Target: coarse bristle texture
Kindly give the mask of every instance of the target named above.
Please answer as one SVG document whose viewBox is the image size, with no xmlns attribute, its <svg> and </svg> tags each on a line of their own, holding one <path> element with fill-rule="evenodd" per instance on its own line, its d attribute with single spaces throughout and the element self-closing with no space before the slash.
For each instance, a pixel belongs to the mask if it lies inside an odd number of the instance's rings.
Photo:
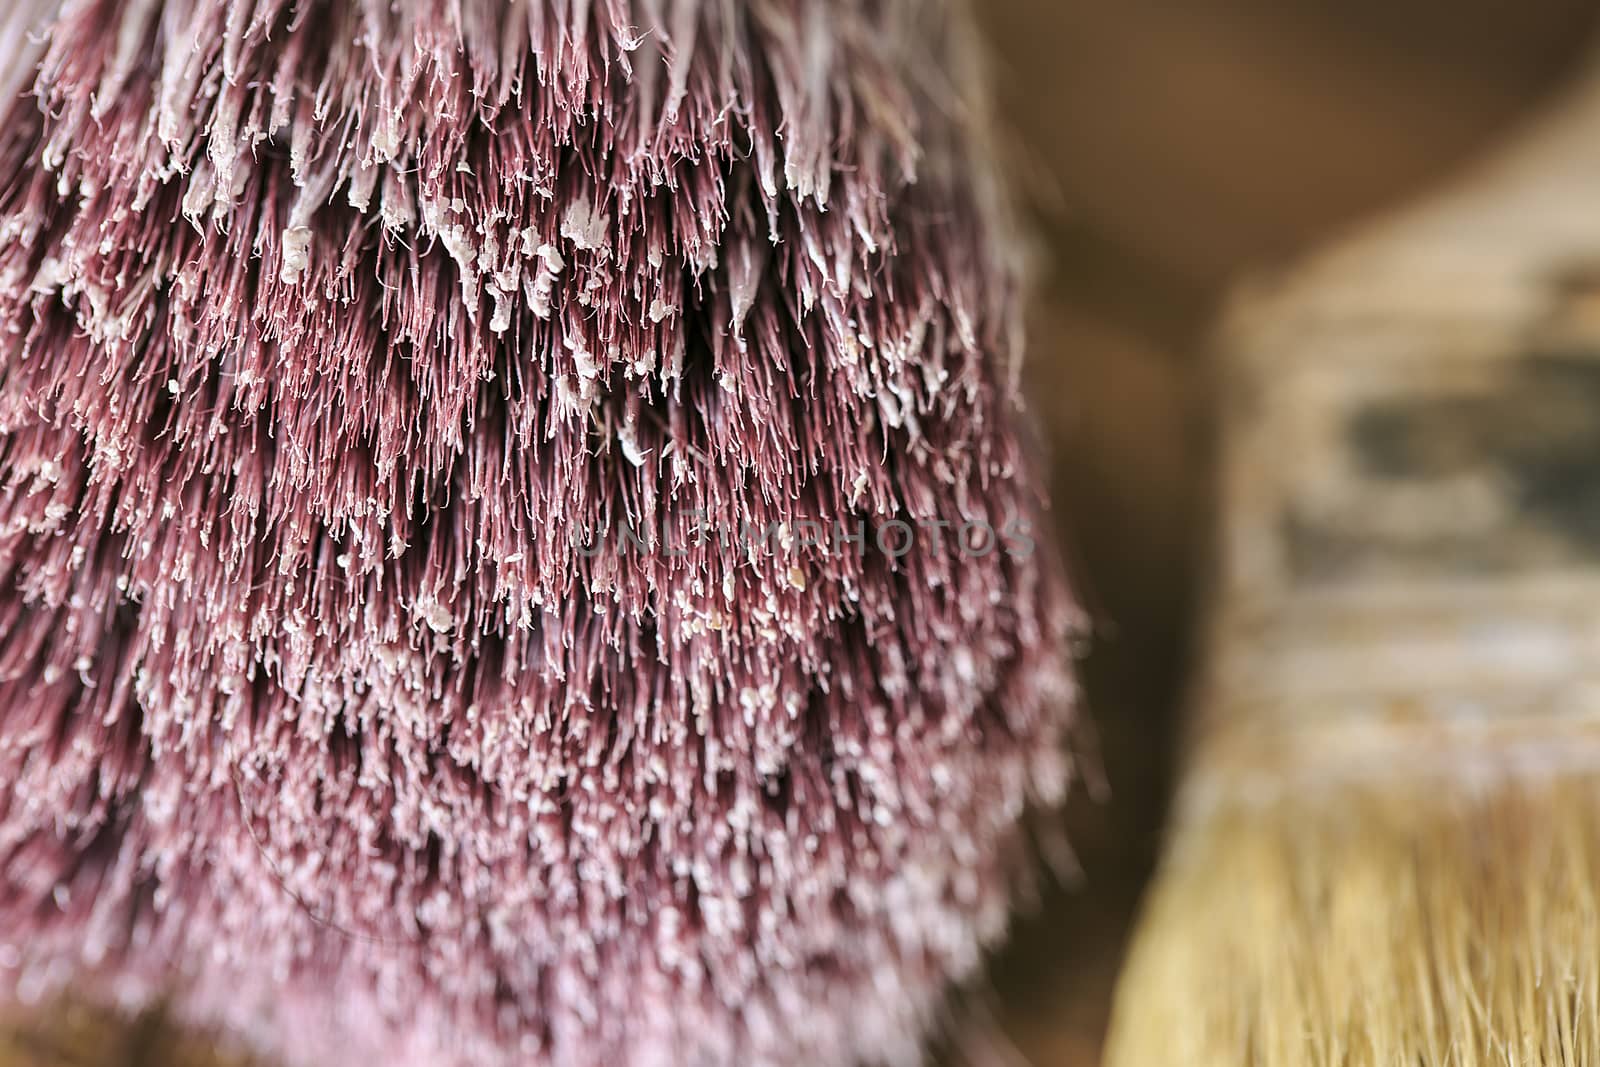
<svg viewBox="0 0 1600 1067">
<path fill-rule="evenodd" d="M 0 992 L 30 1002 L 66 987 L 133 1007 L 170 994 L 178 1011 L 302 1064 L 810 1064 L 911 1057 L 944 988 L 999 934 L 1028 853 L 1026 809 L 1061 796 L 1071 690 L 1060 652 L 1077 616 L 1045 549 L 1037 483 L 1016 429 L 1014 243 L 990 176 L 969 31 L 954 4 L 937 0 L 8 0 L 0 25 Z M 964 551 L 954 531 L 1029 527 L 1039 551 Z M 921 530 L 912 552 L 880 551 L 872 530 L 893 519 Z M 754 546 L 728 531 L 778 531 Z"/>
<path fill-rule="evenodd" d="M 1117 995 L 1107 1060 L 1109 1067 L 1581 1067 L 1600 1063 L 1600 776 L 1562 771 L 1539 776 L 1400 774 L 1328 791 L 1287 789 L 1270 801 L 1236 802 L 1178 834 L 1151 898 Z"/>
</svg>

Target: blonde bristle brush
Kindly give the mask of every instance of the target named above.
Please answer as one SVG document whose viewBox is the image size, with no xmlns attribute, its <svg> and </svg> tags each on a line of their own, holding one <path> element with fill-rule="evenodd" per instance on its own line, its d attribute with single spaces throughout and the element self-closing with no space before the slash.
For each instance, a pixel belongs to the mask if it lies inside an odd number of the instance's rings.
<svg viewBox="0 0 1600 1067">
<path fill-rule="evenodd" d="M 1600 76 L 1523 142 L 1448 194 L 1244 296 L 1227 324 L 1217 376 L 1221 416 L 1219 565 L 1184 779 L 1164 858 L 1118 992 L 1106 1061 L 1113 1067 L 1405 1067 L 1600 1063 L 1600 210 Z"/>
</svg>

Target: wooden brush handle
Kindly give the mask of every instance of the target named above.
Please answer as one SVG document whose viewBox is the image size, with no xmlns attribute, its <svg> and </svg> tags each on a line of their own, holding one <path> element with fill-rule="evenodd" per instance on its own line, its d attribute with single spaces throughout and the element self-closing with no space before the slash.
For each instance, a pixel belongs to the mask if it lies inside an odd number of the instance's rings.
<svg viewBox="0 0 1600 1067">
<path fill-rule="evenodd" d="M 1198 700 L 1199 790 L 1255 776 L 1346 775 L 1478 754 L 1490 761 L 1600 758 L 1600 445 L 1600 83 L 1597 79 L 1511 153 L 1469 176 L 1460 188 L 1239 299 L 1223 334 L 1218 375 L 1222 419 L 1220 567 Z"/>
</svg>

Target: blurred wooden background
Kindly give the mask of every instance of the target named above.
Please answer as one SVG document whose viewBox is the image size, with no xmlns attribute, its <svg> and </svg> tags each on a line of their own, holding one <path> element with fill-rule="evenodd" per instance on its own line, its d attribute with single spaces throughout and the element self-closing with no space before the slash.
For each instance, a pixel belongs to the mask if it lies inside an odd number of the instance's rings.
<svg viewBox="0 0 1600 1067">
<path fill-rule="evenodd" d="M 999 93 L 1045 262 L 1033 325 L 1034 402 L 1056 460 L 1054 496 L 1077 578 L 1101 625 L 1085 669 L 1089 714 L 1099 738 L 1110 799 L 1096 804 L 1080 794 L 1067 817 L 1083 884 L 1057 891 L 1021 923 L 981 994 L 1004 1031 L 1001 1051 L 1038 1067 L 1092 1067 L 1097 1061 L 1121 947 L 1155 855 L 1174 759 L 1188 625 L 1200 589 L 1209 484 L 1204 343 L 1212 315 L 1230 282 L 1419 195 L 1495 145 L 1600 44 L 1591 34 L 1597 7 L 1587 0 L 1198 0 L 1181 3 L 1109 3 L 1092 0 L 977 0 L 995 49 Z"/>
<path fill-rule="evenodd" d="M 1193 0 L 1179 4 L 1100 0 L 972 0 L 996 48 L 1000 99 L 1014 138 L 1018 174 L 1045 259 L 1034 320 L 1035 405 L 1057 463 L 1054 491 L 1077 578 L 1100 622 L 1097 644 L 1085 666 L 1089 708 L 1111 794 L 1098 804 L 1081 794 L 1066 818 L 1085 877 L 1079 886 L 1057 888 L 1023 921 L 975 1000 L 1000 1023 L 989 1049 L 954 1049 L 952 1059 L 1072 1067 L 1096 1064 L 1121 946 L 1155 852 L 1174 757 L 1175 718 L 1206 519 L 1208 438 L 1202 351 L 1209 319 L 1229 281 L 1413 196 L 1487 149 L 1585 57 L 1596 12 L 1589 0 Z M 0 1067 L 163 1067 L 216 1062 L 151 1018 L 113 1027 L 83 1014 L 58 1014 L 0 1036 Z"/>
</svg>

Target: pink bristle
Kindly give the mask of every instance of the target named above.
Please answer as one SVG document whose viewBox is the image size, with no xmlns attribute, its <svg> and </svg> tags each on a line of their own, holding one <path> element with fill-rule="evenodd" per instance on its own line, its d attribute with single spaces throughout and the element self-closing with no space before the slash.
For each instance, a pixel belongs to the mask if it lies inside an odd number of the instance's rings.
<svg viewBox="0 0 1600 1067">
<path fill-rule="evenodd" d="M 177 1007 L 302 1064 L 380 1055 L 411 1064 L 818 1063 L 911 1055 L 943 988 L 1001 931 L 1012 884 L 1025 865 L 1022 809 L 1060 796 L 1070 693 L 1061 647 L 1076 615 L 1049 561 L 1030 461 L 1013 429 L 1016 289 L 1006 218 L 983 167 L 966 27 L 946 2 L 825 0 L 22 0 L 1 22 L 0 209 L 0 924 L 0 984 L 27 998 L 68 984 L 140 1005 L 178 985 Z M 1041 552 L 962 550 L 963 522 L 998 530 L 1029 522 Z M 881 552 L 872 531 L 893 519 L 920 527 L 913 552 Z"/>
</svg>

